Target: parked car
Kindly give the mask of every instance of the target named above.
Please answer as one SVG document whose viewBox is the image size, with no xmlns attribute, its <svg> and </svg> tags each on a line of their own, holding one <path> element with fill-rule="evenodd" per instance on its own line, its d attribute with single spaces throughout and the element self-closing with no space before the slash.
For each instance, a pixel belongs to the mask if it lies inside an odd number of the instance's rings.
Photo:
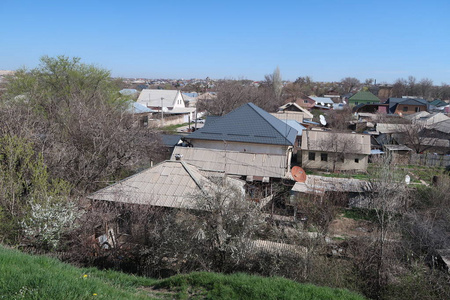
<svg viewBox="0 0 450 300">
<path fill-rule="evenodd" d="M 199 119 L 201 118 L 197 119 L 196 118 L 195 123 L 199 123 L 204 124 L 205 122 L 205 120 L 203 119 Z"/>
</svg>

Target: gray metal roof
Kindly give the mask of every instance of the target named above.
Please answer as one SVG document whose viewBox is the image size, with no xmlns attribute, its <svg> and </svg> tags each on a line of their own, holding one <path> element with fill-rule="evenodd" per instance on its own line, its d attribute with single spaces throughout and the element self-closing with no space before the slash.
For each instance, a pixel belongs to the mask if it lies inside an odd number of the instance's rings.
<svg viewBox="0 0 450 300">
<path fill-rule="evenodd" d="M 436 123 L 433 124 L 428 128 L 432 129 L 445 133 L 450 134 L 450 120 L 446 120 Z"/>
<path fill-rule="evenodd" d="M 125 179 L 117 183 L 91 194 L 88 198 L 95 200 L 100 200 L 136 204 L 142 204 L 161 207 L 182 208 L 196 208 L 196 203 L 192 196 L 202 192 L 209 182 L 194 166 L 182 161 L 165 161 L 157 165 Z"/>
<path fill-rule="evenodd" d="M 174 148 L 171 159 L 175 161 L 175 155 L 182 154 L 182 161 L 185 161 L 203 171 L 225 172 L 230 175 L 251 176 L 256 176 L 278 178 L 284 178 L 287 171 L 287 159 L 285 155 L 264 154 L 246 153 L 231 151 L 189 147 L 177 147 Z"/>
<path fill-rule="evenodd" d="M 394 113 L 395 111 L 396 105 L 400 103 L 402 104 L 409 105 L 426 105 L 428 108 L 428 103 L 427 101 L 423 99 L 411 98 L 396 98 L 390 97 L 385 103 L 385 104 L 389 104 L 389 111 L 390 113 Z"/>
<path fill-rule="evenodd" d="M 212 123 L 196 131 L 188 136 L 189 139 L 215 140 L 254 143 L 278 145 L 285 145 L 290 146 L 294 144 L 297 133 L 293 128 L 252 103 L 248 103 L 219 118 Z"/>
</svg>

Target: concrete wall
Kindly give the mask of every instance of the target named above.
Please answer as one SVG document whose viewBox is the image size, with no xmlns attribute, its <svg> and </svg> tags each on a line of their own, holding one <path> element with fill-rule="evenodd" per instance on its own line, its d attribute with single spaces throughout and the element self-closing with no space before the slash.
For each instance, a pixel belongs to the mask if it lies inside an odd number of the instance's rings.
<svg viewBox="0 0 450 300">
<path fill-rule="evenodd" d="M 332 172 L 335 165 L 335 170 L 348 171 L 353 171 L 364 172 L 367 170 L 368 162 L 368 155 L 362 154 L 345 154 L 344 161 L 340 161 L 336 158 L 335 153 L 324 152 L 318 151 L 305 151 L 305 150 L 301 152 L 302 158 L 302 167 L 308 169 L 318 169 Z M 327 154 L 327 161 L 322 161 L 321 156 L 322 152 Z M 315 153 L 315 159 L 310 161 L 309 157 L 309 153 Z M 355 162 L 355 158 L 359 160 L 358 162 Z"/>
</svg>

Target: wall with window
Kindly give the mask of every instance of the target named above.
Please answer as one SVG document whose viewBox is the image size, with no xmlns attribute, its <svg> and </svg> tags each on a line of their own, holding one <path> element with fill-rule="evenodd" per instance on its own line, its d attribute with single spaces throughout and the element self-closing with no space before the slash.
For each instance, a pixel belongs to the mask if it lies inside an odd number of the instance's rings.
<svg viewBox="0 0 450 300">
<path fill-rule="evenodd" d="M 349 154 L 335 153 L 316 151 L 307 151 L 303 150 L 301 156 L 302 154 L 302 167 L 308 169 L 318 169 L 326 171 L 332 171 L 335 166 L 335 170 L 364 172 L 367 170 L 368 162 L 368 155 L 360 154 Z"/>
</svg>

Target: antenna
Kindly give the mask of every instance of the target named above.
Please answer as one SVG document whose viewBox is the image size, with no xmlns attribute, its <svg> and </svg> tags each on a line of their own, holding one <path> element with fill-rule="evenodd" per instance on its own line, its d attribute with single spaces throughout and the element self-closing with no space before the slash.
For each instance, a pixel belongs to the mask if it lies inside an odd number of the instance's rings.
<svg viewBox="0 0 450 300">
<path fill-rule="evenodd" d="M 325 115 L 321 115 L 319 116 L 320 122 L 323 126 L 326 126 L 327 122 L 324 116 Z"/>
</svg>

